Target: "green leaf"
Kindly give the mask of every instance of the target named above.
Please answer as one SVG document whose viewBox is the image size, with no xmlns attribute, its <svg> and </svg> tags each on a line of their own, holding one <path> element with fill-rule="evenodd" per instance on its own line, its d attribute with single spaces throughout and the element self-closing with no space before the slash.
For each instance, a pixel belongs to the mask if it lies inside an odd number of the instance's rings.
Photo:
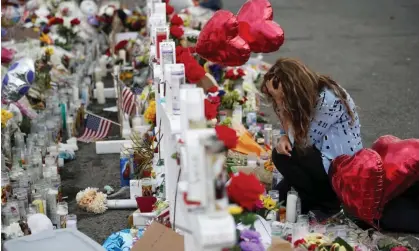
<svg viewBox="0 0 419 251">
<path fill-rule="evenodd" d="M 334 241 L 333 243 L 336 243 L 340 245 L 345 247 L 347 251 L 352 251 L 354 250 L 353 247 L 350 246 L 346 241 L 339 237 L 337 237 Z"/>
<path fill-rule="evenodd" d="M 250 226 L 248 225 L 253 225 L 257 219 L 257 215 L 253 213 L 246 213 L 245 215 L 244 213 L 241 219 L 242 223 L 245 225 Z"/>
</svg>

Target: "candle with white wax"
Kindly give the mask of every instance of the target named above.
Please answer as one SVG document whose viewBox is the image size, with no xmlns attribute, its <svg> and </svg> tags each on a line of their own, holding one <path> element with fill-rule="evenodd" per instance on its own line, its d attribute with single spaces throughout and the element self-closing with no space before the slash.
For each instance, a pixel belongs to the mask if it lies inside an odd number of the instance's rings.
<svg viewBox="0 0 419 251">
<path fill-rule="evenodd" d="M 67 215 L 66 226 L 66 228 L 72 228 L 77 229 L 77 216 L 73 214 L 69 214 L 71 215 Z"/>
<path fill-rule="evenodd" d="M 73 101 L 75 102 L 79 100 L 79 88 L 77 84 L 76 83 L 73 87 L 72 93 L 73 97 Z"/>
<path fill-rule="evenodd" d="M 296 216 L 297 207 L 298 193 L 295 191 L 290 191 L 287 196 L 286 213 L 286 221 L 289 222 L 294 223 L 296 222 L 297 214 Z"/>
<path fill-rule="evenodd" d="M 104 93 L 104 83 L 101 81 L 97 82 L 96 83 L 96 96 L 98 104 L 102 104 L 102 105 L 106 103 L 106 101 Z"/>
<path fill-rule="evenodd" d="M 122 125 L 122 137 L 128 140 L 131 138 L 131 130 L 128 118 L 124 117 Z"/>
<path fill-rule="evenodd" d="M 103 72 L 105 73 L 107 71 L 107 67 L 108 57 L 105 55 L 103 55 L 99 60 L 99 65 Z"/>
<path fill-rule="evenodd" d="M 103 71 L 101 67 L 96 67 L 94 70 L 95 81 L 97 82 L 102 80 L 104 73 L 103 75 Z"/>
<path fill-rule="evenodd" d="M 119 59 L 123 60 L 123 65 L 127 64 L 126 63 L 126 51 L 122 49 L 118 51 L 118 55 Z"/>
</svg>

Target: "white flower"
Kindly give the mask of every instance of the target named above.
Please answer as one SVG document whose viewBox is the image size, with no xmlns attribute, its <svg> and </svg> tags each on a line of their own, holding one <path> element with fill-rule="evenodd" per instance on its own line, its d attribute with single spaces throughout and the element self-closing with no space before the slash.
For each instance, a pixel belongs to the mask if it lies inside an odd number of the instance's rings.
<svg viewBox="0 0 419 251">
<path fill-rule="evenodd" d="M 23 27 L 26 28 L 30 28 L 34 26 L 35 25 L 31 22 L 28 22 L 24 24 Z"/>
<path fill-rule="evenodd" d="M 38 18 L 41 17 L 45 17 L 49 15 L 50 13 L 50 12 L 47 7 L 48 6 L 42 5 L 41 7 L 34 12 Z"/>
<path fill-rule="evenodd" d="M 57 39 L 58 42 L 64 44 L 68 43 L 67 42 L 67 39 L 63 37 L 59 36 Z"/>
<path fill-rule="evenodd" d="M 63 26 L 70 29 L 72 27 L 71 22 L 71 18 L 65 17 L 63 19 Z"/>
<path fill-rule="evenodd" d="M 77 25 L 72 28 L 72 29 L 74 33 L 78 33 L 80 31 L 80 27 Z"/>
<path fill-rule="evenodd" d="M 109 16 L 113 16 L 115 10 L 114 7 L 109 6 L 105 8 L 105 14 Z"/>
<path fill-rule="evenodd" d="M 46 24 L 48 23 L 48 19 L 45 17 L 38 17 L 35 22 L 36 27 L 37 26 L 40 26 L 42 22 L 43 23 L 47 23 Z"/>
<path fill-rule="evenodd" d="M 57 34 L 52 32 L 50 34 L 50 38 L 54 41 L 59 39 L 57 38 L 61 37 Z"/>
</svg>

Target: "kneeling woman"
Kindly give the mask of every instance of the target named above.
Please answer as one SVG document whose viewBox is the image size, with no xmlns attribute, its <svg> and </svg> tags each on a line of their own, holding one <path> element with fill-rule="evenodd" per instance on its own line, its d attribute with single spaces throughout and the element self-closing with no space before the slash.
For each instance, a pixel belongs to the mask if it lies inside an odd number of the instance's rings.
<svg viewBox="0 0 419 251">
<path fill-rule="evenodd" d="M 271 100 L 281 126 L 283 133 L 272 154 L 272 158 L 275 166 L 285 179 L 277 186 L 281 197 L 285 198 L 291 186 L 298 192 L 302 202 L 302 213 L 312 210 L 320 210 L 324 212 L 337 212 L 340 208 L 340 203 L 329 181 L 328 173 L 332 160 L 343 154 L 353 155 L 363 147 L 361 137 L 359 119 L 354 102 L 347 92 L 333 80 L 327 76 L 316 74 L 299 61 L 288 58 L 280 58 L 264 76 L 264 81 L 261 88 L 262 92 Z"/>
</svg>

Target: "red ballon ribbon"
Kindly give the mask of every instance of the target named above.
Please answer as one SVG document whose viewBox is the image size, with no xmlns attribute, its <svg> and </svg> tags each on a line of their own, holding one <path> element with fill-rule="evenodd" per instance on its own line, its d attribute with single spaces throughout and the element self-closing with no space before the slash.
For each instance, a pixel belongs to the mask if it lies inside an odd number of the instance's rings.
<svg viewBox="0 0 419 251">
<path fill-rule="evenodd" d="M 271 4 L 268 0 L 248 0 L 241 8 L 236 16 L 231 12 L 224 10 L 217 11 L 204 27 L 199 35 L 196 47 L 197 53 L 204 58 L 212 62 L 226 66 L 240 66 L 247 62 L 250 57 L 250 52 L 261 53 L 259 52 L 267 53 L 277 51 L 284 42 L 284 33 L 281 27 L 273 21 L 273 12 Z"/>
<path fill-rule="evenodd" d="M 357 217 L 375 227 L 374 220 L 381 219 L 382 205 L 381 207 L 384 194 L 384 175 L 383 164 L 380 155 L 372 149 L 362 149 L 353 156 L 345 155 L 338 156 L 332 163 L 330 173 L 332 185 L 338 197 L 349 211 Z"/>
<path fill-rule="evenodd" d="M 419 139 L 409 139 L 403 140 L 391 135 L 387 135 L 381 137 L 373 143 L 372 149 L 374 149 L 381 157 L 383 161 L 384 175 L 384 194 L 383 205 L 404 192 L 412 185 L 419 180 Z"/>
</svg>

